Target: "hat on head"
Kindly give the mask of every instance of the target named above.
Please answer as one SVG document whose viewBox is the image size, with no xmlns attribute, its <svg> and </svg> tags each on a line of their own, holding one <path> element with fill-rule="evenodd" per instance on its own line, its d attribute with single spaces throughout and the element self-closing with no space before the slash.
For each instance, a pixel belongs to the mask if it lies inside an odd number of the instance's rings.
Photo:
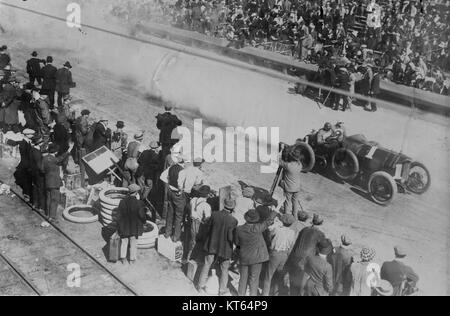
<svg viewBox="0 0 450 316">
<path fill-rule="evenodd" d="M 144 133 L 142 132 L 138 133 L 137 132 L 134 136 L 134 139 L 138 141 L 142 141 L 144 138 Z"/>
<path fill-rule="evenodd" d="M 271 206 L 276 204 L 275 200 L 268 194 L 257 194 L 257 195 L 254 200 L 256 203 L 265 206 Z"/>
<path fill-rule="evenodd" d="M 130 194 L 133 194 L 138 192 L 142 189 L 141 188 L 139 185 L 132 183 L 134 184 L 131 184 L 128 188 Z"/>
<path fill-rule="evenodd" d="M 72 68 L 72 66 L 69 61 L 66 61 L 63 66 L 68 68 Z"/>
<path fill-rule="evenodd" d="M 59 147 L 58 145 L 54 143 L 50 143 L 48 146 L 48 152 L 51 154 L 57 153 L 59 151 Z"/>
<path fill-rule="evenodd" d="M 209 195 L 211 191 L 211 188 L 209 186 L 205 185 L 199 188 L 198 193 L 200 197 L 207 198 Z"/>
<path fill-rule="evenodd" d="M 228 210 L 234 210 L 236 206 L 236 202 L 235 199 L 230 198 L 226 198 L 224 201 L 224 208 Z"/>
<path fill-rule="evenodd" d="M 284 226 L 288 227 L 292 225 L 295 221 L 295 217 L 293 215 L 289 214 L 283 214 L 280 219 Z"/>
<path fill-rule="evenodd" d="M 243 196 L 247 198 L 253 198 L 254 194 L 255 196 L 255 191 L 252 187 L 248 186 L 246 187 L 242 190 L 242 192 Z"/>
<path fill-rule="evenodd" d="M 329 254 L 333 251 L 333 247 L 331 241 L 328 239 L 322 239 L 317 245 L 318 249 L 320 254 L 324 255 L 328 255 Z"/>
<path fill-rule="evenodd" d="M 89 110 L 85 109 L 81 111 L 81 114 L 82 116 L 86 115 L 90 115 L 91 112 Z"/>
<path fill-rule="evenodd" d="M 195 158 L 193 162 L 193 165 L 197 167 L 202 165 L 205 161 L 203 158 Z"/>
<path fill-rule="evenodd" d="M 7 47 L 8 46 L 4 45 L 0 47 L 0 51 L 3 51 L 7 49 Z"/>
<path fill-rule="evenodd" d="M 312 222 L 313 225 L 318 226 L 322 225 L 324 221 L 320 215 L 316 214 L 314 214 Z"/>
<path fill-rule="evenodd" d="M 348 246 L 352 244 L 352 243 L 351 239 L 347 236 L 346 235 L 342 235 L 341 237 L 341 241 L 344 246 Z"/>
<path fill-rule="evenodd" d="M 172 107 L 168 105 L 165 105 L 164 107 L 165 111 L 171 111 L 172 109 Z"/>
<path fill-rule="evenodd" d="M 298 217 L 299 221 L 304 222 L 307 220 L 308 220 L 309 216 L 309 214 L 304 211 L 300 211 L 298 214 Z"/>
<path fill-rule="evenodd" d="M 247 223 L 251 224 L 258 223 L 260 220 L 260 216 L 258 212 L 254 209 L 252 209 L 245 213 L 244 218 Z"/>
<path fill-rule="evenodd" d="M 372 261 L 375 256 L 376 253 L 374 249 L 366 247 L 364 247 L 361 251 L 360 256 L 362 261 L 364 262 L 368 262 Z"/>
<path fill-rule="evenodd" d="M 393 289 L 393 287 L 389 281 L 381 279 L 382 280 L 379 280 L 376 287 L 375 288 L 376 292 L 381 296 L 392 296 L 394 292 Z"/>
<path fill-rule="evenodd" d="M 158 142 L 157 141 L 153 141 L 149 143 L 151 144 L 149 145 L 151 149 L 156 149 L 160 147 Z"/>
<path fill-rule="evenodd" d="M 35 51 L 33 51 L 31 55 L 31 56 L 36 57 L 38 56 L 38 53 Z"/>
<path fill-rule="evenodd" d="M 34 130 L 30 129 L 26 129 L 24 130 L 23 130 L 22 134 L 26 136 L 31 136 L 35 135 L 36 132 Z"/>
<path fill-rule="evenodd" d="M 124 128 L 125 125 L 123 121 L 119 121 L 116 123 L 116 127 L 119 128 Z"/>
<path fill-rule="evenodd" d="M 404 250 L 401 246 L 395 246 L 394 249 L 395 256 L 399 258 L 403 258 L 407 256 L 406 252 Z"/>
<path fill-rule="evenodd" d="M 52 63 L 53 61 L 53 57 L 51 56 L 47 56 L 46 60 L 48 64 L 49 63 Z"/>
</svg>

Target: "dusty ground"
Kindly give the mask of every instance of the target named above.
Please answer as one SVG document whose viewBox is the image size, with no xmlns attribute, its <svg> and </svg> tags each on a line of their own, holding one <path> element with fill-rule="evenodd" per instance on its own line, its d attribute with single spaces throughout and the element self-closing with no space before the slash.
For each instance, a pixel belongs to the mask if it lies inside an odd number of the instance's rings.
<svg viewBox="0 0 450 316">
<path fill-rule="evenodd" d="M 364 194 L 359 194 L 346 184 L 340 184 L 316 174 L 305 174 L 302 194 L 305 210 L 318 213 L 325 217 L 326 221 L 323 230 L 334 241 L 344 232 L 353 238 L 355 251 L 366 245 L 373 247 L 377 250 L 376 262 L 380 263 L 393 257 L 393 245 L 401 244 L 409 251 L 408 262 L 419 273 L 421 280 L 419 286 L 425 295 L 448 295 L 449 276 L 448 259 L 449 228 L 448 224 L 450 171 L 448 165 L 450 155 L 448 119 L 424 113 L 414 113 L 410 118 L 406 109 L 393 110 L 381 109 L 375 113 L 367 113 L 356 107 L 352 112 L 338 113 L 325 109 L 319 109 L 315 103 L 303 97 L 287 94 L 289 84 L 277 81 L 271 90 L 272 100 L 260 100 L 260 112 L 264 113 L 271 106 L 275 106 L 279 112 L 277 117 L 255 114 L 262 124 L 267 124 L 273 118 L 275 124 L 283 128 L 283 121 L 291 138 L 285 141 L 292 141 L 292 131 L 298 129 L 298 137 L 303 137 L 310 129 L 319 127 L 326 121 L 343 120 L 346 124 L 349 134 L 361 133 L 389 148 L 400 150 L 425 163 L 430 170 L 433 182 L 430 191 L 422 196 L 398 195 L 394 203 L 387 207 L 381 207 L 369 201 Z M 74 78 L 78 85 L 73 92 L 74 98 L 84 100 L 83 107 L 89 108 L 96 117 L 106 117 L 113 121 L 120 119 L 125 121 L 130 133 L 138 129 L 146 130 L 147 141 L 157 137 L 155 114 L 161 112 L 161 103 L 147 98 L 145 92 L 134 88 L 135 81 L 128 77 L 121 77 L 104 69 L 99 69 L 84 61 L 79 61 L 73 70 Z M 260 175 L 258 164 L 241 163 L 237 164 L 210 164 L 205 167 L 210 176 L 210 180 L 216 188 L 239 180 L 266 188 L 270 187 L 274 175 Z M 236 113 L 239 106 L 248 118 L 247 102 L 258 89 L 259 82 L 248 82 L 239 70 L 234 81 L 229 83 L 235 89 L 249 85 L 253 89 L 239 105 L 235 98 L 230 108 L 223 107 L 224 100 L 208 97 L 208 88 L 201 97 L 194 89 L 189 104 L 197 97 L 206 99 L 212 109 L 209 113 L 223 113 L 227 118 L 230 111 Z M 17 66 L 23 67 L 29 51 L 41 48 L 42 54 L 54 54 L 58 65 L 65 59 L 78 59 L 72 51 L 50 50 L 43 47 L 26 45 L 9 41 Z M 161 79 L 164 94 L 170 94 L 170 78 L 177 76 L 177 84 L 172 87 L 174 93 L 184 89 L 180 82 L 194 80 L 189 77 L 189 67 L 183 67 Z M 200 117 L 198 113 L 179 110 L 178 113 L 186 126 L 192 127 L 192 118 Z M 224 67 L 217 65 L 217 69 L 209 68 L 203 71 L 220 78 L 219 71 Z M 100 244 L 92 243 L 89 247 L 98 252 Z M 174 100 L 182 107 L 182 97 L 174 96 Z M 249 123 L 233 121 L 230 117 L 229 124 L 242 124 Z M 177 288 L 176 280 L 167 287 L 173 289 Z M 202 63 L 197 60 L 196 66 Z"/>
</svg>

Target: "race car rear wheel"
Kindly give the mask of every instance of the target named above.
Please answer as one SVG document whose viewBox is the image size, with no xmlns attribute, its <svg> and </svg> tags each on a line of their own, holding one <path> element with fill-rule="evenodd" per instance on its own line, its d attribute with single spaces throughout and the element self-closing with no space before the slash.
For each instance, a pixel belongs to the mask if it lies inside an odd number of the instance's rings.
<svg viewBox="0 0 450 316">
<path fill-rule="evenodd" d="M 307 172 L 311 171 L 314 167 L 316 161 L 314 152 L 311 146 L 308 144 L 304 142 L 299 142 L 294 145 L 294 150 L 299 149 L 303 156 L 302 162 L 303 166 L 302 172 Z"/>
<path fill-rule="evenodd" d="M 406 188 L 413 193 L 418 194 L 422 194 L 426 192 L 429 188 L 431 184 L 431 178 L 430 174 L 428 170 L 422 163 L 418 162 L 412 162 L 409 168 L 408 178 L 405 183 Z"/>
<path fill-rule="evenodd" d="M 356 156 L 353 152 L 348 149 L 340 148 L 335 151 L 332 158 L 332 169 L 335 174 L 342 180 L 349 181 L 347 180 L 352 180 L 356 177 L 359 172 L 359 162 Z"/>
<path fill-rule="evenodd" d="M 369 179 L 368 184 L 368 190 L 373 201 L 380 205 L 387 205 L 392 202 L 397 192 L 397 185 L 395 181 L 391 175 L 383 171 L 379 171 L 372 174 Z"/>
</svg>

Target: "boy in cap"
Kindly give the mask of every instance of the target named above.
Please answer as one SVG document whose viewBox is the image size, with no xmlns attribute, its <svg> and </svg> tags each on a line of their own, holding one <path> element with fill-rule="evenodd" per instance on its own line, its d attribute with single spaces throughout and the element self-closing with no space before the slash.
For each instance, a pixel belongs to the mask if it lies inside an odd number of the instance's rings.
<svg viewBox="0 0 450 316">
<path fill-rule="evenodd" d="M 381 278 L 390 282 L 394 289 L 394 296 L 399 296 L 412 293 L 416 291 L 416 286 L 419 280 L 419 276 L 415 273 L 413 269 L 404 263 L 404 259 L 405 259 L 407 255 L 403 248 L 399 246 L 395 246 L 394 249 L 395 259 L 392 261 L 383 263 L 381 270 Z"/>
<path fill-rule="evenodd" d="M 285 285 L 284 287 L 285 264 L 288 258 L 288 256 L 295 242 L 296 238 L 295 232 L 290 228 L 296 220 L 291 214 L 283 214 L 280 218 L 276 218 L 273 226 L 269 227 L 271 240 L 269 252 L 269 261 L 266 267 L 265 271 L 263 292 L 263 296 L 269 296 L 272 289 L 274 296 L 279 296 L 279 294 L 286 294 L 287 292 Z M 279 292 L 279 288 L 285 289 Z M 274 281 L 272 285 L 272 278 L 274 278 Z"/>
<path fill-rule="evenodd" d="M 213 213 L 205 231 L 206 235 L 204 250 L 206 252 L 205 261 L 200 274 L 198 288 L 200 292 L 204 291 L 211 266 L 217 260 L 220 266 L 219 287 L 219 295 L 225 295 L 229 292 L 227 287 L 228 281 L 228 272 L 233 252 L 233 237 L 235 229 L 237 225 L 237 220 L 231 215 L 236 205 L 236 201 L 230 197 L 224 200 L 224 209 Z"/>
<path fill-rule="evenodd" d="M 199 188 L 198 193 L 198 197 L 191 198 L 190 205 L 190 230 L 189 243 L 188 254 L 186 259 L 190 260 L 193 251 L 196 245 L 199 235 L 200 231 L 204 231 L 204 227 L 209 220 L 212 212 L 210 204 L 206 201 L 211 191 L 211 187 L 203 185 Z"/>
<path fill-rule="evenodd" d="M 144 225 L 146 222 L 146 211 L 144 203 L 139 198 L 139 193 L 142 189 L 136 184 L 131 184 L 128 188 L 129 192 L 128 196 L 120 202 L 117 210 L 118 216 L 118 233 L 121 240 L 120 259 L 123 265 L 125 264 L 129 247 L 129 255 L 130 263 L 134 264 L 137 259 L 137 239 L 144 234 Z"/>
</svg>

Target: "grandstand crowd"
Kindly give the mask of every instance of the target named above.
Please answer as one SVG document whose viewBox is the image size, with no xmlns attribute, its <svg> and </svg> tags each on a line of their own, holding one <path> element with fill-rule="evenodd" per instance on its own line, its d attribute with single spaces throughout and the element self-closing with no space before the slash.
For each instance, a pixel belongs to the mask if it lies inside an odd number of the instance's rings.
<svg viewBox="0 0 450 316">
<path fill-rule="evenodd" d="M 176 27 L 202 33 L 210 36 L 226 38 L 230 41 L 229 45 L 238 48 L 253 46 L 271 50 L 308 63 L 319 64 L 325 54 L 329 60 L 333 57 L 347 60 L 347 64 L 361 64 L 365 61 L 377 67 L 383 79 L 448 96 L 448 84 L 445 73 L 450 70 L 450 62 L 448 46 L 449 32 L 449 1 L 415 0 L 411 1 L 373 0 L 354 1 L 346 0 L 325 1 L 319 0 L 171 0 L 130 0 L 124 4 L 114 6 L 111 13 L 130 22 L 144 22 L 169 23 Z"/>
</svg>

